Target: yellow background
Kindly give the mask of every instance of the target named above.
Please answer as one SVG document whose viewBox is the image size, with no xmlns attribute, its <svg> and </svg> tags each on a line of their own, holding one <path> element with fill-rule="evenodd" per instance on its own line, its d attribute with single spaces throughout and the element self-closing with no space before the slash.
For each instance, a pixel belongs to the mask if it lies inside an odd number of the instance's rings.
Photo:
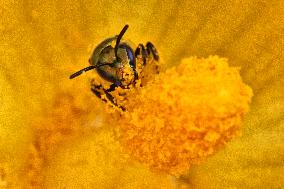
<svg viewBox="0 0 284 189">
<path fill-rule="evenodd" d="M 165 1 L 73 1 L 69 0 L 57 1 L 31 1 L 1 0 L 0 5 L 0 150 L 0 179 L 7 181 L 12 188 L 20 188 L 26 176 L 24 169 L 31 143 L 34 139 L 35 128 L 32 124 L 33 120 L 46 115 L 46 112 L 51 111 L 57 98 L 65 98 L 57 94 L 67 92 L 70 96 L 84 95 L 94 101 L 92 108 L 98 113 L 104 110 L 98 106 L 99 101 L 92 97 L 89 91 L 86 76 L 71 82 L 68 78 L 71 73 L 88 65 L 87 61 L 94 46 L 107 37 L 117 34 L 127 22 L 130 26 L 125 37 L 136 43 L 151 41 L 155 44 L 167 65 L 177 64 L 181 58 L 193 55 L 204 57 L 215 54 L 229 58 L 230 65 L 242 67 L 241 73 L 245 82 L 253 88 L 254 96 L 250 113 L 246 118 L 242 137 L 233 141 L 228 147 L 204 163 L 192 168 L 182 181 L 192 188 L 279 188 L 284 185 L 283 168 L 284 157 L 283 110 L 283 67 L 284 33 L 284 3 L 280 0 L 255 0 L 199 1 L 195 0 Z M 91 137 L 81 138 L 71 144 L 66 143 L 64 148 L 70 148 L 70 153 L 60 149 L 50 159 L 47 168 L 37 174 L 43 175 L 46 188 L 55 187 L 54 183 L 66 184 L 67 188 L 75 187 L 73 178 L 78 177 L 80 186 L 92 187 L 93 178 L 102 178 L 95 181 L 115 180 L 100 187 L 137 188 L 148 182 L 154 188 L 159 188 L 160 178 L 165 183 L 174 181 L 160 175 L 153 175 L 139 166 L 122 163 L 121 155 L 113 150 L 120 147 L 113 141 L 108 143 L 105 138 L 100 145 L 107 147 L 113 145 L 112 151 L 115 155 L 106 157 L 105 161 L 117 160 L 101 173 L 109 173 L 98 176 L 100 164 L 92 163 L 97 158 L 93 158 L 98 146 L 92 142 L 98 136 L 97 132 L 93 132 Z M 93 167 L 89 169 L 78 166 L 78 171 L 66 171 L 70 165 L 67 160 L 82 151 L 84 144 L 94 147 L 82 152 Z M 122 170 L 110 166 L 118 163 Z M 58 170 L 66 170 L 64 177 Z"/>
</svg>

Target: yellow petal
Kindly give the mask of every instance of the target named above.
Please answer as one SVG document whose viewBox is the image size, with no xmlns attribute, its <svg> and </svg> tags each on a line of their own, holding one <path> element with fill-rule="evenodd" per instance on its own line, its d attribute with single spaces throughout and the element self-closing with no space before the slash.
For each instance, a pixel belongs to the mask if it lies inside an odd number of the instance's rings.
<svg viewBox="0 0 284 189">
<path fill-rule="evenodd" d="M 146 168 L 132 161 L 129 157 L 122 153 L 119 143 L 115 140 L 114 133 L 109 129 L 101 129 L 88 137 L 81 138 L 74 143 L 71 142 L 72 146 L 65 149 L 61 149 L 52 162 L 44 171 L 44 188 L 107 188 L 112 187 L 125 189 L 138 188 L 163 188 L 174 189 L 174 183 L 171 178 L 171 177 L 164 174 L 157 175 Z"/>
</svg>

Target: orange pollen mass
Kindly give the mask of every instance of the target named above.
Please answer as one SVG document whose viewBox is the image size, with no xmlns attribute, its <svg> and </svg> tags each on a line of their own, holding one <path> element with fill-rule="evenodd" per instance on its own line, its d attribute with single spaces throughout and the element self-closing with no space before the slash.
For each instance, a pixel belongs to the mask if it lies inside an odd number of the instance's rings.
<svg viewBox="0 0 284 189">
<path fill-rule="evenodd" d="M 189 58 L 185 59 L 177 66 L 171 68 L 162 73 L 158 74 L 154 80 L 147 83 L 147 85 L 137 90 L 133 88 L 127 94 L 126 110 L 120 119 L 121 143 L 128 153 L 141 162 L 156 170 L 166 172 L 177 176 L 182 174 L 189 169 L 191 165 L 198 163 L 221 148 L 230 140 L 239 134 L 240 129 L 245 113 L 248 112 L 250 100 L 253 94 L 251 88 L 242 82 L 239 72 L 239 68 L 233 67 L 229 67 L 226 59 L 215 56 L 211 56 L 206 59 Z"/>
</svg>

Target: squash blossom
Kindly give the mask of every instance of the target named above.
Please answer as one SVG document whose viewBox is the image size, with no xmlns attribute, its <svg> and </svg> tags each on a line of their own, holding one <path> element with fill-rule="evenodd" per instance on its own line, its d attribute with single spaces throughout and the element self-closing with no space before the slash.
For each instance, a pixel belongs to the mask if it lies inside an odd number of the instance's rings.
<svg viewBox="0 0 284 189">
<path fill-rule="evenodd" d="M 183 59 L 181 63 L 177 66 L 169 69 L 165 72 L 158 75 L 154 80 L 138 90 L 132 89 L 125 104 L 127 111 L 123 115 L 120 121 L 121 133 L 121 140 L 122 144 L 132 156 L 154 169 L 166 172 L 177 176 L 186 172 L 192 164 L 196 164 L 222 147 L 231 139 L 240 133 L 241 125 L 245 114 L 248 110 L 252 95 L 252 89 L 243 83 L 239 73 L 239 68 L 235 67 L 229 67 L 226 59 L 215 56 L 211 56 L 206 59 L 189 58 Z"/>
<path fill-rule="evenodd" d="M 284 0 L 234 0 L 222 1 L 174 0 L 123 1 L 105 0 L 101 1 L 79 0 L 43 0 L 31 1 L 1 0 L 0 5 L 0 188 L 22 189 L 99 188 L 140 189 L 191 188 L 195 189 L 238 188 L 283 188 L 284 184 L 284 139 L 283 115 L 284 111 L 283 79 L 284 45 L 283 31 L 284 25 Z M 159 74 L 144 74 L 151 77 L 142 88 L 130 89 L 124 105 L 128 110 L 122 114 L 107 114 L 104 109 L 106 105 L 90 91 L 90 82 L 97 77 L 96 72 L 89 72 L 73 80 L 69 80 L 69 75 L 86 66 L 93 50 L 102 41 L 117 34 L 126 23 L 131 27 L 124 38 L 137 44 L 153 42 L 168 70 Z M 228 58 L 229 68 L 226 59 L 215 57 L 205 59 L 187 58 L 192 56 L 205 57 L 215 55 Z M 250 105 L 252 92 L 244 83 L 248 84 L 253 90 L 253 97 Z M 230 140 L 241 133 L 241 137 Z"/>
</svg>

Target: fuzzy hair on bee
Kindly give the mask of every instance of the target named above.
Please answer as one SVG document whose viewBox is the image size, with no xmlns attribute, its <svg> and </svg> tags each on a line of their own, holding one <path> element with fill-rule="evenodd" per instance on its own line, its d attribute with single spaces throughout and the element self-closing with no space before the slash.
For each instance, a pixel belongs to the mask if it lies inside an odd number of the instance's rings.
<svg viewBox="0 0 284 189">
<path fill-rule="evenodd" d="M 146 45 L 140 44 L 135 48 L 132 42 L 125 40 L 122 38 L 129 26 L 125 25 L 119 34 L 113 37 L 108 38 L 101 42 L 94 50 L 89 60 L 89 62 L 91 65 L 76 72 L 70 76 L 70 80 L 80 75 L 85 72 L 95 69 L 100 77 L 108 83 L 107 85 L 99 82 L 93 79 L 91 83 L 91 89 L 94 94 L 105 102 L 110 104 L 114 107 L 118 108 L 123 111 L 125 111 L 125 107 L 118 102 L 120 101 L 111 94 L 118 89 L 120 89 L 118 94 L 123 98 L 123 91 L 132 87 L 136 87 L 138 83 L 139 87 L 141 87 L 146 83 L 149 78 L 145 73 L 145 69 L 152 69 L 155 74 L 159 73 L 159 56 L 156 48 L 151 42 L 147 42 Z"/>
</svg>

